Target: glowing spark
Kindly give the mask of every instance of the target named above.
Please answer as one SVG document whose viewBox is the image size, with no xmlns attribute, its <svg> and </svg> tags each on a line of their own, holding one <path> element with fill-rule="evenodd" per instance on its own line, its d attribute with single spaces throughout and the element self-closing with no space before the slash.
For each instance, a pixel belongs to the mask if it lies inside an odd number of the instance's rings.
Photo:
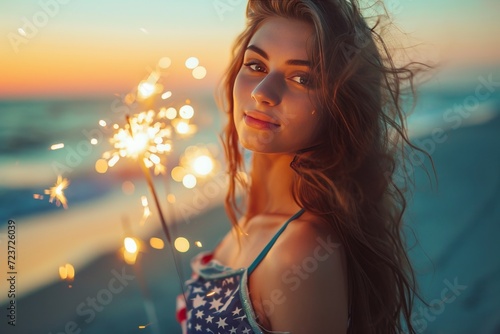
<svg viewBox="0 0 500 334">
<path fill-rule="evenodd" d="M 138 90 L 139 94 L 142 98 L 147 98 L 151 96 L 155 91 L 155 85 L 149 82 L 142 81 L 138 86 Z"/>
<path fill-rule="evenodd" d="M 40 194 L 33 194 L 33 197 L 34 199 L 43 200 L 44 196 Z"/>
<path fill-rule="evenodd" d="M 202 247 L 202 243 L 200 241 L 196 241 L 195 244 L 196 246 L 201 248 Z"/>
<path fill-rule="evenodd" d="M 132 254 L 137 252 L 138 250 L 138 246 L 136 242 L 133 238 L 127 237 L 124 240 L 124 245 L 125 249 L 127 252 Z"/>
<path fill-rule="evenodd" d="M 123 257 L 126 263 L 131 265 L 135 264 L 139 251 L 139 246 L 137 240 L 134 238 L 129 237 L 125 237 L 123 243 L 124 243 L 124 247 L 122 248 L 123 252 Z"/>
<path fill-rule="evenodd" d="M 106 121 L 102 120 L 99 120 L 99 125 L 102 127 L 106 127 L 107 124 Z"/>
<path fill-rule="evenodd" d="M 18 28 L 18 30 L 19 34 L 26 37 L 27 35 L 23 28 Z"/>
<path fill-rule="evenodd" d="M 111 167 L 112 167 L 117 163 L 120 158 L 120 156 L 116 155 L 114 155 L 108 162 L 108 166 Z"/>
<path fill-rule="evenodd" d="M 138 328 L 140 329 L 144 329 L 151 325 L 151 323 L 149 323 L 145 325 L 139 325 Z"/>
<path fill-rule="evenodd" d="M 212 291 L 209 292 L 205 295 L 208 297 L 213 296 L 216 292 L 212 290 Z"/>
<path fill-rule="evenodd" d="M 165 100 L 166 99 L 167 99 L 172 96 L 172 92 L 170 91 L 168 91 L 166 92 L 161 95 L 161 98 Z"/>
<path fill-rule="evenodd" d="M 99 141 L 95 138 L 92 138 L 90 141 L 90 142 L 92 145 L 96 145 L 98 142 Z"/>
<path fill-rule="evenodd" d="M 74 279 L 75 275 L 75 270 L 73 266 L 70 264 L 68 263 L 64 265 L 66 266 L 60 266 L 59 269 L 59 275 L 62 280 L 66 280 L 71 281 Z"/>
<path fill-rule="evenodd" d="M 56 205 L 59 206 L 62 204 L 65 209 L 67 209 L 67 200 L 64 194 L 64 190 L 68 187 L 69 183 L 69 181 L 65 178 L 60 177 L 62 176 L 58 176 L 57 180 L 54 186 L 50 188 L 45 190 L 45 194 L 50 195 L 50 197 L 49 202 L 52 203 L 55 199 L 56 201 Z"/>
<path fill-rule="evenodd" d="M 64 148 L 64 143 L 57 143 L 59 144 L 55 144 L 51 145 L 50 149 L 53 150 L 57 150 L 63 148 Z"/>
<path fill-rule="evenodd" d="M 141 226 L 145 223 L 147 219 L 151 214 L 151 212 L 148 205 L 147 197 L 145 196 L 141 196 L 141 201 L 143 208 L 143 216 L 140 223 Z"/>
<path fill-rule="evenodd" d="M 108 165 L 111 167 L 115 165 L 120 158 L 131 158 L 136 160 L 140 160 L 149 168 L 154 166 L 154 174 L 163 173 L 165 169 L 161 156 L 170 152 L 171 148 L 170 140 L 172 136 L 172 130 L 170 126 L 162 122 L 159 116 L 152 110 L 139 113 L 128 118 L 128 122 L 122 128 L 118 128 L 114 135 L 110 141 L 114 146 L 114 150 L 105 155 L 109 157 Z"/>
</svg>

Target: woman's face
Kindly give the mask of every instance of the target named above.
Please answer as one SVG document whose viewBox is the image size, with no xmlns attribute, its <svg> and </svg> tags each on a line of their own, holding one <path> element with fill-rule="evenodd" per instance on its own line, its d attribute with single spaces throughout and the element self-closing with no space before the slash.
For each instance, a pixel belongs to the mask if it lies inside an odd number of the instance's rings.
<svg viewBox="0 0 500 334">
<path fill-rule="evenodd" d="M 247 149 L 263 153 L 288 153 L 292 154 L 301 149 L 307 148 L 314 145 L 320 127 L 319 112 L 315 111 L 312 101 L 316 94 L 311 74 L 311 61 L 308 57 L 312 42 L 313 32 L 312 26 L 305 22 L 280 18 L 270 18 L 265 21 L 255 33 L 251 39 L 245 52 L 242 66 L 236 78 L 233 91 L 234 105 L 234 123 L 241 143 Z"/>
</svg>

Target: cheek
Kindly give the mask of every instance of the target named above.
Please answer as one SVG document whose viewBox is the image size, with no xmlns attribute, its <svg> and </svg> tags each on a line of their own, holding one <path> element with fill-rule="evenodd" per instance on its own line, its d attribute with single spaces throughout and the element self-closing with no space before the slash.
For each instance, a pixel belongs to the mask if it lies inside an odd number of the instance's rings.
<svg viewBox="0 0 500 334">
<path fill-rule="evenodd" d="M 236 76 L 234 85 L 233 89 L 233 93 L 234 105 L 236 105 L 234 106 L 241 105 L 248 89 L 247 84 L 244 79 L 243 75 L 239 72 L 237 76 Z"/>
</svg>

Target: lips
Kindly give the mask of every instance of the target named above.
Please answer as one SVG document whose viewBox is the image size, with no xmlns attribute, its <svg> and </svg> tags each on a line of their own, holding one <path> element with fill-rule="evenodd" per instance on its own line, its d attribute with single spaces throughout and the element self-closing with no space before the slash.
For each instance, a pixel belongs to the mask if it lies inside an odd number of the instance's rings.
<svg viewBox="0 0 500 334">
<path fill-rule="evenodd" d="M 279 128 L 280 126 L 276 120 L 266 114 L 259 111 L 249 111 L 245 113 L 244 118 L 245 124 L 253 128 L 262 129 L 275 130 Z"/>
</svg>

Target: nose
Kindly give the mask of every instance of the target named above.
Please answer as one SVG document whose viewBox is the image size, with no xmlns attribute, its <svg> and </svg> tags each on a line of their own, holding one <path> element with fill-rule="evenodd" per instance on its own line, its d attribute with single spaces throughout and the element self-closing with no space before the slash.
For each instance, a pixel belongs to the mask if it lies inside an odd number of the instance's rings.
<svg viewBox="0 0 500 334">
<path fill-rule="evenodd" d="M 251 94 L 253 99 L 260 104 L 271 106 L 275 106 L 281 103 L 282 99 L 283 91 L 282 84 L 278 74 L 268 74 L 259 82 L 253 90 Z"/>
</svg>

